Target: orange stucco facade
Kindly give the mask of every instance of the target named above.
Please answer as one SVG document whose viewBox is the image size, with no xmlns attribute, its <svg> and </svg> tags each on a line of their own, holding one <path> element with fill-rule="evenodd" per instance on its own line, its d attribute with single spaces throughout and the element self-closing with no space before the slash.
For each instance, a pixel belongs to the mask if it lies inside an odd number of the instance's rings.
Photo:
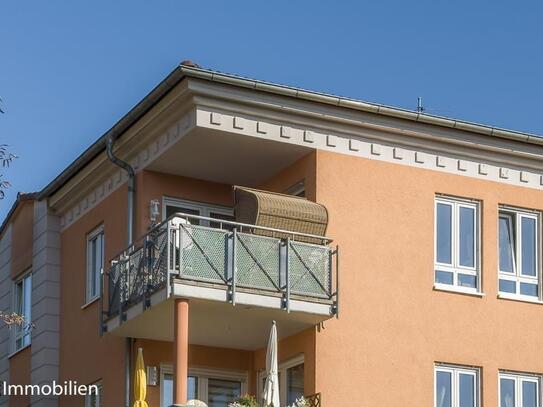
<svg viewBox="0 0 543 407">
<path fill-rule="evenodd" d="M 482 403 L 489 406 L 498 405 L 498 370 L 543 373 L 543 359 L 540 354 L 542 324 L 540 304 L 497 299 L 497 231 L 498 205 L 504 204 L 543 211 L 543 201 L 540 191 L 392 164 L 318 152 L 317 200 L 325 205 L 331 213 L 329 231 L 341 248 L 341 292 L 340 319 L 326 322 L 326 329 L 317 335 L 317 388 L 324 392 L 326 405 L 346 405 L 356 399 L 358 405 L 396 405 L 400 397 L 407 405 L 428 406 L 433 404 L 434 362 L 481 367 Z M 482 297 L 433 290 L 434 256 L 434 198 L 437 193 L 480 200 L 482 216 Z"/>
<path fill-rule="evenodd" d="M 325 205 L 328 215 L 327 234 L 340 249 L 339 318 L 327 313 L 322 322 L 304 326 L 291 335 L 279 335 L 278 356 L 280 365 L 294 359 L 303 360 L 303 392 L 307 395 L 320 393 L 323 406 L 434 406 L 434 366 L 441 363 L 479 368 L 480 406 L 498 406 L 498 372 L 504 370 L 543 375 L 541 300 L 529 302 L 498 298 L 498 208 L 504 205 L 543 212 L 541 189 L 406 164 L 403 158 L 389 160 L 356 156 L 357 143 L 349 144 L 348 154 L 329 151 L 339 142 L 332 138 L 318 147 L 313 141 L 293 153 L 294 159 L 283 161 L 287 146 L 274 156 L 280 161 L 273 176 L 263 178 L 250 187 L 281 193 L 303 181 L 306 199 Z M 58 380 L 71 380 L 83 384 L 102 383 L 104 407 L 116 407 L 125 405 L 125 370 L 128 362 L 133 367 L 138 347 L 143 349 L 146 366 L 159 368 L 158 383 L 147 387 L 147 400 L 150 407 L 161 407 L 160 367 L 187 362 L 189 369 L 208 369 L 246 374 L 245 391 L 257 395 L 266 361 L 265 340 L 259 339 L 258 346 L 250 349 L 221 346 L 221 334 L 212 338 L 218 346 L 187 342 L 191 328 L 191 300 L 187 301 L 189 320 L 169 322 L 179 330 L 173 337 L 183 337 L 184 344 L 153 337 L 153 333 L 127 339 L 124 334 L 102 331 L 102 303 L 99 298 L 87 302 L 87 236 L 100 226 L 104 234 L 104 268 L 106 273 L 112 259 L 127 247 L 127 182 L 123 182 L 95 203 L 86 198 L 88 188 L 72 183 L 68 192 L 50 197 L 53 216 L 61 217 L 79 198 L 85 205 L 74 221 L 59 227 L 60 303 L 58 313 Z M 475 200 L 480 208 L 480 269 L 481 293 L 470 294 L 434 289 L 435 197 L 439 194 Z M 234 206 L 233 184 L 220 177 L 230 169 L 221 168 L 204 179 L 173 174 L 181 172 L 171 158 L 171 173 L 162 172 L 153 167 L 139 168 L 136 174 L 134 234 L 137 241 L 150 229 L 150 203 L 157 200 L 162 208 L 165 197 L 229 208 Z M 35 254 L 35 200 L 21 201 L 7 224 L 11 228 L 9 280 L 16 280 L 23 272 L 32 268 Z M 40 358 L 33 358 L 32 345 L 9 357 L 9 382 L 30 384 L 32 372 Z M 60 407 L 84 406 L 84 398 L 60 397 Z M 28 406 L 29 398 L 12 398 L 11 406 Z M 104 158 L 103 171 L 120 171 Z M 92 172 L 78 183 L 91 182 Z M 126 360 L 127 342 L 133 351 Z M 103 298 L 108 296 L 108 287 L 104 287 Z M 201 328 L 208 321 L 196 321 Z M 256 166 L 245 169 L 258 173 Z M 265 153 L 270 144 L 260 148 Z M 194 154 L 204 153 L 204 146 Z M 259 137 L 266 133 L 260 128 Z"/>
<path fill-rule="evenodd" d="M 484 405 L 497 405 L 497 372 L 501 369 L 542 373 L 543 363 L 540 354 L 540 305 L 497 298 L 497 223 L 498 205 L 504 204 L 543 211 L 540 191 L 320 151 L 310 154 L 262 184 L 260 188 L 281 192 L 296 182 L 305 181 L 307 197 L 325 205 L 330 215 L 329 234 L 341 248 L 341 317 L 279 341 L 279 361 L 285 361 L 303 354 L 305 363 L 304 384 L 306 394 L 320 392 L 326 405 L 346 405 L 356 400 L 358 405 L 395 405 L 399 396 L 411 405 L 431 405 L 433 398 L 433 369 L 435 361 L 481 367 Z M 106 262 L 126 246 L 126 187 L 122 187 L 61 233 L 61 262 L 60 379 L 89 383 L 102 380 L 105 405 L 123 405 L 123 391 L 125 339 L 110 335 L 100 336 L 98 322 L 100 301 L 85 304 L 86 235 L 101 224 L 104 228 Z M 481 204 L 482 280 L 484 296 L 474 296 L 433 290 L 434 200 L 436 193 L 479 200 Z M 138 174 L 137 233 L 143 235 L 149 225 L 148 201 L 170 197 L 227 206 L 233 206 L 231 186 L 147 171 Z M 257 393 L 256 376 L 265 366 L 265 348 L 256 351 L 214 348 L 190 344 L 188 366 L 247 371 L 249 393 Z M 23 230 L 29 230 L 31 205 L 24 204 L 13 223 L 14 276 L 29 267 L 30 238 Z M 134 338 L 133 349 L 143 348 L 147 365 L 154 366 L 173 363 L 173 343 Z M 28 383 L 30 375 L 30 352 L 28 348 L 10 359 L 12 383 Z M 149 386 L 148 401 L 151 406 L 159 406 L 160 386 Z M 74 398 L 60 398 L 60 406 L 74 406 Z M 27 399 L 13 398 L 13 406 L 26 405 Z"/>
</svg>

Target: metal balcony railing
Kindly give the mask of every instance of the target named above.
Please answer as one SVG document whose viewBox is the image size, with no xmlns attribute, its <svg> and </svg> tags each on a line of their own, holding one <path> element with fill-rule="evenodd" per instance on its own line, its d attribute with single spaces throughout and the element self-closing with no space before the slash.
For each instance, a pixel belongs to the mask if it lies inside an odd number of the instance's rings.
<svg viewBox="0 0 543 407">
<path fill-rule="evenodd" d="M 338 284 L 338 249 L 330 247 L 331 240 L 325 237 L 311 235 L 186 214 L 178 213 L 156 226 L 138 242 L 125 250 L 112 260 L 110 269 L 103 275 L 102 284 L 107 290 L 103 312 L 105 318 L 121 315 L 132 305 L 144 301 L 144 307 L 149 305 L 151 295 L 164 288 L 170 288 L 171 278 L 222 285 L 227 289 L 229 301 L 235 305 L 237 290 L 266 292 L 282 296 L 284 309 L 289 310 L 289 303 L 292 298 L 314 301 L 329 301 L 332 305 L 332 312 L 337 314 Z M 217 227 L 201 226 L 203 222 Z"/>
</svg>

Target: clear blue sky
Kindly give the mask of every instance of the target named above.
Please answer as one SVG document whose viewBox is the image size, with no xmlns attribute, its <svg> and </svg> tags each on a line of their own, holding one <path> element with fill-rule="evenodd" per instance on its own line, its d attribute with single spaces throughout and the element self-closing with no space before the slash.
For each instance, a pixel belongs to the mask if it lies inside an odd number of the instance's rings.
<svg viewBox="0 0 543 407">
<path fill-rule="evenodd" d="M 543 3 L 539 1 L 342 1 L 171 1 L 153 0 L 36 1 L 4 0 L 0 9 L 0 93 L 6 113 L 0 116 L 0 143 L 7 143 L 20 158 L 4 174 L 14 185 L 0 205 L 1 219 L 14 200 L 16 191 L 35 191 L 43 187 L 135 104 L 183 59 L 192 59 L 204 67 L 276 82 L 407 108 L 415 108 L 417 97 L 421 95 L 429 112 L 543 135 Z"/>
</svg>

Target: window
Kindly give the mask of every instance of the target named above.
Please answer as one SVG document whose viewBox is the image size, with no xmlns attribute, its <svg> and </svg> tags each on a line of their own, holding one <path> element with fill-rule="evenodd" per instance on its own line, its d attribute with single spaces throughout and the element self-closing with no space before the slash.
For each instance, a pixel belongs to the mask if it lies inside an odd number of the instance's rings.
<svg viewBox="0 0 543 407">
<path fill-rule="evenodd" d="M 87 303 L 92 301 L 100 296 L 100 282 L 104 261 L 104 238 L 103 227 L 100 227 L 87 235 L 87 278 L 86 299 Z"/>
<path fill-rule="evenodd" d="M 539 215 L 535 213 L 503 208 L 499 213 L 499 235 L 498 239 L 499 251 L 499 292 L 511 295 L 535 299 L 539 298 L 540 289 L 539 241 Z"/>
<path fill-rule="evenodd" d="M 304 395 L 304 364 L 302 363 L 295 366 L 286 369 L 286 395 L 287 405 L 292 405 L 296 400 Z"/>
<path fill-rule="evenodd" d="M 197 399 L 203 401 L 210 407 L 226 407 L 247 391 L 247 377 L 245 373 L 229 371 L 205 369 L 189 369 L 187 400 Z M 173 404 L 173 391 L 174 381 L 172 367 L 168 365 L 161 365 L 161 407 L 168 407 Z"/>
<path fill-rule="evenodd" d="M 278 366 L 278 373 L 280 396 L 280 404 L 290 406 L 299 398 L 305 395 L 304 380 L 304 371 L 305 371 L 303 354 L 302 356 L 295 358 L 283 363 Z M 260 398 L 264 389 L 266 377 L 266 371 L 259 372 L 257 398 Z"/>
<path fill-rule="evenodd" d="M 14 283 L 14 305 L 13 309 L 15 313 L 23 317 L 24 321 L 22 325 L 15 325 L 13 331 L 13 337 L 12 352 L 16 352 L 21 349 L 31 344 L 31 304 L 32 282 L 32 277 L 30 273 L 28 273 Z"/>
<path fill-rule="evenodd" d="M 90 394 L 85 395 L 85 407 L 101 407 L 103 406 L 102 399 L 102 386 L 101 382 L 97 382 L 89 386 L 89 392 Z M 95 387 L 99 390 L 96 394 L 92 386 L 97 386 Z"/>
<path fill-rule="evenodd" d="M 435 388 L 434 403 L 435 407 L 477 407 L 479 404 L 479 373 L 478 369 L 469 368 L 451 365 L 436 365 L 435 370 Z"/>
<path fill-rule="evenodd" d="M 287 189 L 286 194 L 301 197 L 305 197 L 306 195 L 305 185 L 305 181 L 300 181 Z"/>
<path fill-rule="evenodd" d="M 468 201 L 440 197 L 435 200 L 435 283 L 437 287 L 457 289 L 461 291 L 474 292 L 480 291 L 479 270 L 479 225 L 478 204 Z"/>
<path fill-rule="evenodd" d="M 235 221 L 232 208 L 222 206 L 193 202 L 170 198 L 164 198 L 164 202 L 163 206 L 164 210 L 163 215 L 163 220 L 178 212 L 193 215 L 211 218 L 219 220 Z M 206 220 L 191 219 L 189 218 L 190 223 L 196 225 L 208 226 L 217 228 L 221 225 L 219 221 L 215 222 Z M 223 228 L 229 229 L 228 225 L 223 225 Z"/>
<path fill-rule="evenodd" d="M 540 377 L 533 375 L 522 375 L 510 373 L 500 373 L 499 378 L 499 393 L 500 407 L 540 407 Z"/>
</svg>

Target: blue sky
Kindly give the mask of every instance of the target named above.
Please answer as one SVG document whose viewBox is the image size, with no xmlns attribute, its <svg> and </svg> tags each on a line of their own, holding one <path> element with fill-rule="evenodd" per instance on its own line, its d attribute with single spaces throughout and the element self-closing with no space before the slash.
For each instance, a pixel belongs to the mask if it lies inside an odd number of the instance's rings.
<svg viewBox="0 0 543 407">
<path fill-rule="evenodd" d="M 14 199 L 16 191 L 35 191 L 44 186 L 135 104 L 183 59 L 192 59 L 204 67 L 276 82 L 407 108 L 415 108 L 418 95 L 422 97 L 428 112 L 543 135 L 543 3 L 526 1 L 342 1 L 215 1 L 149 0 L 39 1 L 5 0 L 0 12 L 0 93 L 6 113 L 0 116 L 0 143 L 5 143 L 20 157 L 4 174 L 14 184 L 0 205 L 0 218 L 4 216 Z"/>
</svg>

